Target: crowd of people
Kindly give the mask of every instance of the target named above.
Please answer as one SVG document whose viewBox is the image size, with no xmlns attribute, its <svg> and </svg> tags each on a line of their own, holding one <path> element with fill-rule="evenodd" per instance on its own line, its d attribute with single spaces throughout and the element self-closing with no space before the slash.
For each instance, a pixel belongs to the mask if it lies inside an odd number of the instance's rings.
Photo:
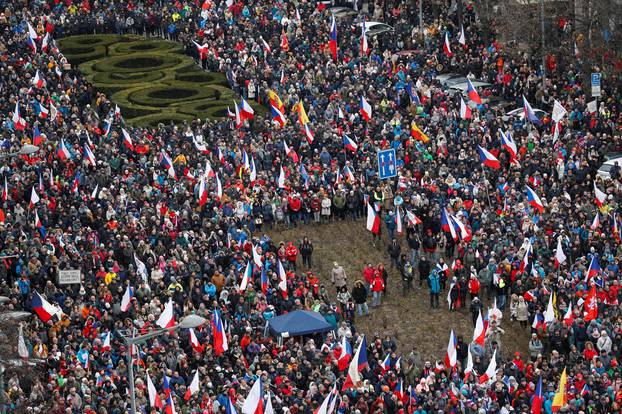
<svg viewBox="0 0 622 414">
<path fill-rule="evenodd" d="M 367 37 L 369 53 L 361 45 L 360 29 L 338 17 L 333 31 L 330 12 L 322 2 L 212 1 L 5 2 L 0 19 L 0 111 L 3 117 L 0 222 L 0 293 L 9 298 L 2 309 L 37 312 L 20 326 L 19 356 L 40 362 L 29 376 L 6 370 L 2 403 L 13 412 L 86 413 L 130 413 L 128 367 L 133 367 L 138 412 L 161 412 L 149 395 L 150 381 L 167 410 L 186 413 L 247 412 L 244 402 L 256 382 L 261 381 L 266 412 L 417 413 L 527 413 L 540 402 L 544 412 L 618 413 L 622 399 L 619 288 L 621 174 L 616 164 L 605 177 L 596 173 L 608 153 L 620 152 L 620 83 L 615 74 L 605 79 L 597 108 L 591 108 L 580 59 L 561 57 L 542 85 L 536 56 L 513 56 L 498 38 L 482 38 L 476 3 L 460 8 L 425 6 L 424 33 L 419 33 L 415 2 L 359 1 L 360 15 L 393 25 L 395 33 Z M 146 129 L 129 126 L 106 95 L 95 90 L 55 45 L 54 38 L 92 32 L 157 34 L 183 42 L 204 68 L 225 73 L 236 95 L 279 108 L 288 123 L 274 122 L 273 115 L 209 120 Z M 277 244 L 264 233 L 274 225 L 302 226 L 347 219 L 359 227 L 370 213 L 382 216 L 380 228 L 374 227 L 374 244 L 386 231 L 391 270 L 398 269 L 405 293 L 415 286 L 429 289 L 431 307 L 438 308 L 446 291 L 451 310 L 469 309 L 476 327 L 481 319 L 486 325 L 483 342 L 462 336 L 455 341 L 455 358 L 424 361 L 416 348 L 399 350 L 391 337 L 366 337 L 368 361 L 358 382 L 347 386 L 346 348 L 356 349 L 363 338 L 354 320 L 380 304 L 387 287 L 385 271 L 369 264 L 361 277 L 348 276 L 337 262 L 330 276 L 338 294 L 328 293 L 328 277 L 315 271 L 312 242 Z M 320 312 L 335 328 L 332 334 L 300 339 L 263 336 L 268 319 L 299 308 Z M 181 328 L 137 345 L 128 361 L 122 334 L 149 333 L 170 315 L 177 321 L 192 313 L 211 321 L 191 331 Z M 462 73 L 492 84 L 478 91 L 483 103 L 446 90 L 436 78 L 440 71 Z M 529 355 L 518 353 L 500 336 L 509 319 L 520 324 L 529 340 Z M 537 123 L 519 113 L 509 118 L 491 97 L 499 96 L 520 109 L 524 99 L 548 114 Z M 398 177 L 381 181 L 377 175 L 376 152 L 390 147 L 396 149 Z M 81 284 L 58 284 L 59 273 L 73 268 L 81 271 Z M 499 169 L 481 164 L 478 145 L 499 159 Z M 514 137 L 516 154 L 501 144 L 502 131 Z M 561 119 L 551 117 L 555 100 L 567 111 Z M 404 315 L 416 323 L 436 323 L 425 315 Z M 33 154 L 10 155 L 33 143 L 39 147 Z M 208 54 L 199 56 L 193 42 L 210 45 Z M 563 399 L 554 398 L 564 370 Z M 60 311 L 41 317 L 41 305 Z M 461 100 L 469 101 L 470 116 L 461 110 Z M 498 370 L 485 377 L 493 359 Z"/>
</svg>

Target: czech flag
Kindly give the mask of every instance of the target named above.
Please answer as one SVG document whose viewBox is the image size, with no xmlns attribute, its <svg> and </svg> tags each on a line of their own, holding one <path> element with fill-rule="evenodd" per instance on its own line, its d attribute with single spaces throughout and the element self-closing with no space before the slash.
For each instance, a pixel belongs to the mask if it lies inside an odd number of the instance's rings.
<svg viewBox="0 0 622 414">
<path fill-rule="evenodd" d="M 344 146 L 347 149 L 355 153 L 358 147 L 358 144 L 346 135 L 344 134 L 343 140 Z"/>
<path fill-rule="evenodd" d="M 57 154 L 60 159 L 65 161 L 73 159 L 72 158 L 71 153 L 65 144 L 63 139 L 62 137 L 59 146 L 57 150 Z"/>
<path fill-rule="evenodd" d="M 540 125 L 542 124 L 542 122 L 535 114 L 531 106 L 524 95 L 522 96 L 523 100 L 524 119 L 535 124 Z"/>
<path fill-rule="evenodd" d="M 37 146 L 38 146 L 42 143 L 43 139 L 42 135 L 37 125 L 35 124 L 33 128 L 33 144 Z"/>
<path fill-rule="evenodd" d="M 598 257 L 594 255 L 591 260 L 590 265 L 588 269 L 587 275 L 587 279 L 585 280 L 588 280 L 593 277 L 597 276 L 601 272 L 601 268 L 599 264 Z"/>
<path fill-rule="evenodd" d="M 282 127 L 287 123 L 287 120 L 283 113 L 276 107 L 273 105 L 271 105 L 272 119 L 273 121 L 277 123 Z"/>
<path fill-rule="evenodd" d="M 533 189 L 526 185 L 528 203 L 535 209 L 539 211 L 541 214 L 544 210 L 544 206 L 541 200 L 538 196 Z"/>
<path fill-rule="evenodd" d="M 24 118 L 21 117 L 20 112 L 19 105 L 19 101 L 16 101 L 16 102 L 12 118 L 13 125 L 16 130 L 20 131 L 24 130 L 26 126 L 26 122 Z"/>
<path fill-rule="evenodd" d="M 240 117 L 243 119 L 253 119 L 254 117 L 254 111 L 250 104 L 242 97 L 241 96 L 240 113 Z"/>
<path fill-rule="evenodd" d="M 329 40 L 329 46 L 333 60 L 336 61 L 337 59 L 337 28 L 336 21 L 334 15 L 331 15 L 330 31 Z"/>
<path fill-rule="evenodd" d="M 364 56 L 368 55 L 370 50 L 369 47 L 367 39 L 366 30 L 365 18 L 363 16 L 362 22 L 362 26 L 361 45 L 361 55 Z"/>
<path fill-rule="evenodd" d="M 380 218 L 378 214 L 375 210 L 371 203 L 368 203 L 368 210 L 367 221 L 366 226 L 367 230 L 372 232 L 372 234 L 377 235 L 380 233 Z"/>
<path fill-rule="evenodd" d="M 473 85 L 468 77 L 467 78 L 467 91 L 469 99 L 474 102 L 481 105 L 482 101 L 477 91 Z"/>
<path fill-rule="evenodd" d="M 345 335 L 344 335 L 340 344 L 341 350 L 341 354 L 337 360 L 338 364 L 338 369 L 341 371 L 345 370 L 348 366 L 352 357 L 352 348 L 350 344 Z"/>
<path fill-rule="evenodd" d="M 35 87 L 37 88 L 41 88 L 45 85 L 45 81 L 44 80 L 41 76 L 39 72 L 39 70 L 37 70 L 34 77 L 32 82 Z"/>
<path fill-rule="evenodd" d="M 597 206 L 602 207 L 606 200 L 606 194 L 599 189 L 598 188 L 595 182 L 593 182 L 593 186 L 595 195 L 595 202 Z"/>
<path fill-rule="evenodd" d="M 365 121 L 369 122 L 372 117 L 372 108 L 371 106 L 366 100 L 363 96 L 361 96 L 360 101 L 360 110 L 361 114 L 365 120 Z"/>
<path fill-rule="evenodd" d="M 214 352 L 216 356 L 220 356 L 224 352 L 228 350 L 228 342 L 226 334 L 224 329 L 224 325 L 219 310 L 214 310 L 212 321 L 212 326 L 213 344 Z"/>
<path fill-rule="evenodd" d="M 361 381 L 360 371 L 367 365 L 367 357 L 365 336 L 363 336 L 360 342 L 348 368 L 347 374 L 346 378 L 342 387 L 342 391 L 346 390 L 353 387 L 357 387 Z"/>
<path fill-rule="evenodd" d="M 449 33 L 445 32 L 443 48 L 443 50 L 447 57 L 451 57 L 453 54 L 451 50 L 449 41 L 448 34 Z"/>
<path fill-rule="evenodd" d="M 303 127 L 303 131 L 307 140 L 308 144 L 312 144 L 314 140 L 314 134 L 307 123 Z"/>
<path fill-rule="evenodd" d="M 28 46 L 32 49 L 33 53 L 37 52 L 36 40 L 38 39 L 38 35 L 36 31 L 29 22 L 27 23 L 28 29 L 28 35 L 27 40 Z"/>
<path fill-rule="evenodd" d="M 161 409 L 163 406 L 162 402 L 152 381 L 148 373 L 149 372 L 146 373 L 147 377 L 147 385 L 149 397 L 149 402 L 151 407 L 154 408 Z"/>
<path fill-rule="evenodd" d="M 61 312 L 60 308 L 47 302 L 36 290 L 32 300 L 32 307 L 42 321 L 46 323 L 55 315 Z"/>
<path fill-rule="evenodd" d="M 131 300 L 133 296 L 133 291 L 132 286 L 128 285 L 122 298 L 120 309 L 123 312 L 127 312 L 129 309 L 131 304 Z"/>
<path fill-rule="evenodd" d="M 484 165 L 494 169 L 500 169 L 500 163 L 498 159 L 486 149 L 480 146 L 478 146 L 478 150 L 480 158 L 480 160 Z"/>
<path fill-rule="evenodd" d="M 518 152 L 516 144 L 512 138 L 509 132 L 507 134 L 502 131 L 500 131 L 501 137 L 501 142 L 503 147 L 509 152 L 512 159 L 516 158 Z"/>
<path fill-rule="evenodd" d="M 207 192 L 205 180 L 205 177 L 201 177 L 199 184 L 198 193 L 199 202 L 199 206 L 203 206 L 206 203 L 207 199 Z"/>
<path fill-rule="evenodd" d="M 472 116 L 472 112 L 469 106 L 466 104 L 461 95 L 460 100 L 460 115 L 461 119 L 470 119 Z"/>
<path fill-rule="evenodd" d="M 176 179 L 176 175 L 172 160 L 171 159 L 168 154 L 164 151 L 162 151 L 161 154 L 161 161 L 164 165 L 167 170 L 169 176 L 173 177 L 172 178 Z"/>
<path fill-rule="evenodd" d="M 176 411 L 174 405 L 173 398 L 172 394 L 169 394 L 166 401 L 166 406 L 165 410 L 166 414 L 176 414 Z"/>
<path fill-rule="evenodd" d="M 448 344 L 445 357 L 445 366 L 449 369 L 454 367 L 457 363 L 457 339 L 453 330 L 451 330 Z"/>
<path fill-rule="evenodd" d="M 192 395 L 196 394 L 199 390 L 199 373 L 197 369 L 193 378 L 193 379 L 188 387 L 184 396 L 184 398 L 186 401 L 190 399 Z"/>
<path fill-rule="evenodd" d="M 123 142 L 126 147 L 127 148 L 131 151 L 134 151 L 134 148 L 132 140 L 128 132 L 123 128 L 122 127 Z"/>
<path fill-rule="evenodd" d="M 265 265 L 264 267 L 263 265 L 260 278 L 262 294 L 267 295 L 268 291 L 269 285 L 267 274 Z"/>
<path fill-rule="evenodd" d="M 531 412 L 533 414 L 541 414 L 541 410 L 543 401 L 542 384 L 542 377 L 540 376 L 532 399 Z"/>
<path fill-rule="evenodd" d="M 252 387 L 243 404 L 242 409 L 242 414 L 264 414 L 263 394 L 263 390 L 261 377 L 258 377 Z"/>
<path fill-rule="evenodd" d="M 106 351 L 110 351 L 111 347 L 111 332 L 107 332 L 105 335 L 103 343 L 101 350 L 102 352 Z"/>
<path fill-rule="evenodd" d="M 171 389 L 168 377 L 167 378 L 166 373 L 164 373 L 163 376 L 163 390 L 167 399 L 171 394 Z"/>
<path fill-rule="evenodd" d="M 88 144 L 88 143 L 85 142 L 84 147 L 84 155 L 85 157 L 91 165 L 95 166 L 96 164 L 96 159 Z"/>
<path fill-rule="evenodd" d="M 173 303 L 171 298 L 166 304 L 164 309 L 156 322 L 157 325 L 162 328 L 170 328 L 174 326 L 175 322 L 173 310 Z"/>
<path fill-rule="evenodd" d="M 391 367 L 390 353 L 388 353 L 384 359 L 380 364 L 380 368 L 381 368 L 383 373 L 390 369 Z"/>
<path fill-rule="evenodd" d="M 45 119 L 47 119 L 49 116 L 49 110 L 46 108 L 41 104 L 39 104 L 39 110 L 40 110 L 39 114 L 38 114 L 40 118 Z"/>
</svg>

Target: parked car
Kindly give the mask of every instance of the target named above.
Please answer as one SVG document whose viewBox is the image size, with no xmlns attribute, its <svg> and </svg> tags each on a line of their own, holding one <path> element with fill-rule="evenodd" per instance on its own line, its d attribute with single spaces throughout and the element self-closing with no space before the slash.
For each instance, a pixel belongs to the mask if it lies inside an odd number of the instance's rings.
<svg viewBox="0 0 622 414">
<path fill-rule="evenodd" d="M 502 119 L 505 123 L 506 122 L 511 118 L 509 117 L 518 117 L 522 120 L 524 117 L 524 110 L 521 106 L 521 108 L 517 108 L 508 112 L 504 115 L 503 114 Z M 542 119 L 546 114 L 546 112 L 540 109 L 533 108 L 533 110 L 536 116 L 540 119 Z"/>
<path fill-rule="evenodd" d="M 597 171 L 597 175 L 603 178 L 607 179 L 611 178 L 610 172 L 616 163 L 622 168 L 622 155 L 618 154 L 618 155 L 613 156 L 608 159 L 601 165 Z"/>
<path fill-rule="evenodd" d="M 385 23 L 376 21 L 365 21 L 365 27 L 367 36 L 372 37 L 387 33 L 394 33 L 395 29 L 391 26 Z M 360 36 L 360 29 L 362 25 L 362 22 L 360 22 L 355 25 L 358 28 L 357 32 Z"/>
</svg>

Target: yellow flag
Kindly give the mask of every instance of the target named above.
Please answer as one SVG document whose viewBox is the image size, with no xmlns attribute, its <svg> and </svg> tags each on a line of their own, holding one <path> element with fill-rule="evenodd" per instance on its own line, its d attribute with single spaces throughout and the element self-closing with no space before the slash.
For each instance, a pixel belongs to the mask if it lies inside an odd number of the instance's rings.
<svg viewBox="0 0 622 414">
<path fill-rule="evenodd" d="M 274 106 L 282 112 L 283 112 L 284 108 L 283 104 L 279 96 L 272 90 L 268 90 L 268 94 L 270 102 Z"/>
<path fill-rule="evenodd" d="M 299 101 L 295 106 L 296 109 L 298 113 L 298 117 L 299 123 L 303 126 L 310 122 L 303 105 L 302 101 Z"/>
<path fill-rule="evenodd" d="M 558 412 L 561 408 L 567 404 L 566 387 L 567 379 L 566 368 L 564 368 L 560 378 L 558 390 L 556 392 L 552 404 L 552 412 Z"/>
<path fill-rule="evenodd" d="M 425 143 L 429 142 L 430 138 L 418 127 L 414 121 L 412 121 L 411 126 L 411 136 L 415 138 L 415 139 L 424 143 Z"/>
</svg>

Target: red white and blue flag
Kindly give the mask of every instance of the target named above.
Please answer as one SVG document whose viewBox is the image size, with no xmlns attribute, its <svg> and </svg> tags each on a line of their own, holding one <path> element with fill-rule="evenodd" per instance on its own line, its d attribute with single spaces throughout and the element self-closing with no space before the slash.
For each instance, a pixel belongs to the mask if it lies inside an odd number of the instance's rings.
<svg viewBox="0 0 622 414">
<path fill-rule="evenodd" d="M 500 167 L 500 163 L 498 159 L 491 153 L 486 149 L 480 146 L 478 146 L 478 151 L 482 164 L 488 167 L 495 169 L 499 169 Z"/>
<path fill-rule="evenodd" d="M 277 108 L 273 105 L 271 105 L 272 119 L 273 121 L 277 123 L 282 127 L 287 123 L 287 119 L 283 113 Z"/>
<path fill-rule="evenodd" d="M 542 383 L 542 378 L 540 375 L 536 387 L 535 392 L 532 399 L 531 410 L 531 414 L 541 414 L 542 405 L 544 400 L 543 396 Z"/>
<path fill-rule="evenodd" d="M 541 126 L 542 122 L 536 115 L 531 106 L 524 95 L 522 96 L 523 100 L 523 104 L 524 118 L 525 120 L 536 124 Z"/>
<path fill-rule="evenodd" d="M 344 146 L 347 149 L 355 153 L 358 147 L 358 144 L 353 140 L 346 135 L 344 134 L 343 140 Z"/>
<path fill-rule="evenodd" d="M 518 153 L 517 145 L 516 144 L 511 136 L 509 132 L 505 133 L 502 131 L 500 131 L 501 137 L 502 146 L 510 153 L 511 159 L 515 159 Z"/>
<path fill-rule="evenodd" d="M 445 357 L 445 366 L 449 369 L 454 367 L 457 363 L 457 339 L 453 330 L 451 330 L 448 344 Z"/>
<path fill-rule="evenodd" d="M 336 61 L 337 59 L 337 28 L 336 21 L 334 15 L 331 15 L 330 28 L 329 42 L 329 46 L 333 60 Z"/>
<path fill-rule="evenodd" d="M 222 319 L 219 310 L 214 310 L 212 320 L 212 324 L 213 346 L 215 355 L 219 356 L 223 353 L 228 350 L 228 342 Z"/>
<path fill-rule="evenodd" d="M 32 307 L 35 312 L 44 323 L 48 322 L 53 316 L 61 312 L 60 308 L 56 306 L 51 304 L 37 292 L 35 290 L 32 302 Z"/>
<path fill-rule="evenodd" d="M 363 95 L 360 98 L 360 111 L 362 116 L 365 120 L 365 121 L 369 122 L 372 117 L 372 109 L 371 105 L 367 102 Z"/>
<path fill-rule="evenodd" d="M 482 101 L 477 91 L 468 77 L 467 78 L 467 93 L 470 100 L 476 103 L 481 105 Z"/>
<path fill-rule="evenodd" d="M 540 198 L 539 197 L 531 187 L 527 186 L 526 185 L 527 196 L 528 202 L 533 208 L 537 210 L 541 213 L 544 211 L 544 206 Z"/>
</svg>

